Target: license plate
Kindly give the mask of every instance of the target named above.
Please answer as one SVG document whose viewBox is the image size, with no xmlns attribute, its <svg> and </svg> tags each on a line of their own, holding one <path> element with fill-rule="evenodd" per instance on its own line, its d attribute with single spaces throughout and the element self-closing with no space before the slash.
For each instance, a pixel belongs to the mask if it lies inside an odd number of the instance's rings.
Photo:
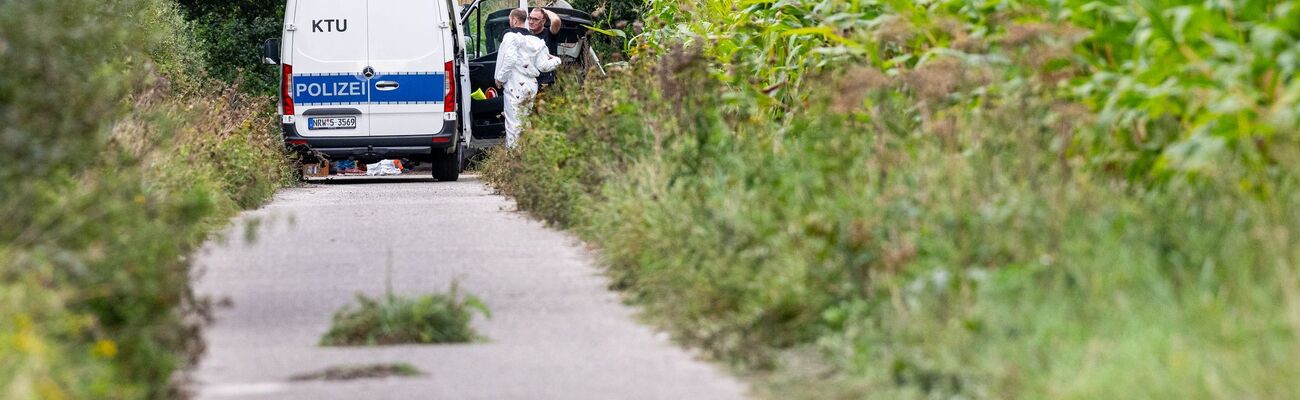
<svg viewBox="0 0 1300 400">
<path fill-rule="evenodd" d="M 309 130 L 340 129 L 355 129 L 357 126 L 357 117 L 326 117 L 322 118 L 308 118 Z"/>
</svg>

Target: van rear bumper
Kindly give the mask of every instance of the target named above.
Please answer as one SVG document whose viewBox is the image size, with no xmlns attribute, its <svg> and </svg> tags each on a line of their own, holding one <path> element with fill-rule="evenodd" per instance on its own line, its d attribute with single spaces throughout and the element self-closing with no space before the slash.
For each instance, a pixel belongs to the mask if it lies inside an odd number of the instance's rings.
<svg viewBox="0 0 1300 400">
<path fill-rule="evenodd" d="M 434 151 L 450 148 L 455 141 L 453 136 L 457 128 L 454 121 L 447 121 L 441 133 L 429 134 L 394 136 L 323 137 L 305 137 L 297 135 L 293 124 L 282 124 L 285 143 L 291 147 L 300 147 L 304 141 L 307 147 L 332 159 L 367 159 L 372 160 L 397 158 L 426 159 L 432 156 Z M 435 139 L 443 139 L 436 143 Z"/>
</svg>

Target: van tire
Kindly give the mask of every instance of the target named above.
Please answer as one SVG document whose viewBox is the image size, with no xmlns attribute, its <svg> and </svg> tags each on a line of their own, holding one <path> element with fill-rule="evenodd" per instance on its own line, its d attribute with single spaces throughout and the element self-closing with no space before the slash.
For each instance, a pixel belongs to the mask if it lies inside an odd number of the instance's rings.
<svg viewBox="0 0 1300 400">
<path fill-rule="evenodd" d="M 458 180 L 463 162 L 464 148 L 460 143 L 457 143 L 455 152 L 449 154 L 435 150 L 433 155 L 433 159 L 431 163 L 433 168 L 432 175 L 435 180 L 445 182 L 454 182 Z"/>
</svg>

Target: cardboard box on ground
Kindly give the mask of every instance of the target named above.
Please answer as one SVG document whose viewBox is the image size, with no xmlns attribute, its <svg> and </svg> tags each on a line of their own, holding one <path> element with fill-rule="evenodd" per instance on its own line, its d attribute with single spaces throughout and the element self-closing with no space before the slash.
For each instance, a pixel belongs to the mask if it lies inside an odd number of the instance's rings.
<svg viewBox="0 0 1300 400">
<path fill-rule="evenodd" d="M 302 175 L 308 177 L 326 177 L 330 175 L 330 163 L 327 161 L 322 161 L 318 163 L 304 163 L 302 166 Z"/>
</svg>

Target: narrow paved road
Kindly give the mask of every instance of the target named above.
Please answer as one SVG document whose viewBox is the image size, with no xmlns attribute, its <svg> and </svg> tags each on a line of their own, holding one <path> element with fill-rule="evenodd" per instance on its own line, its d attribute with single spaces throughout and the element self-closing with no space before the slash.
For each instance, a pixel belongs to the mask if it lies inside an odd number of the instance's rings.
<svg viewBox="0 0 1300 400">
<path fill-rule="evenodd" d="M 215 324 L 205 331 L 208 351 L 193 377 L 199 399 L 731 399 L 743 397 L 745 386 L 716 367 L 699 361 L 634 320 L 635 310 L 623 305 L 578 242 L 518 213 L 510 201 L 492 193 L 472 176 L 455 183 L 434 183 L 425 179 L 390 179 L 321 183 L 282 191 L 268 207 L 242 215 L 223 241 L 210 242 L 198 255 L 198 294 L 229 299 L 232 307 L 217 309 Z M 463 345 L 329 348 L 316 345 L 339 307 L 353 302 L 355 293 L 383 294 L 388 265 L 394 291 L 408 296 L 443 291 L 458 278 L 463 289 L 482 298 L 494 312 L 490 320 L 476 319 L 474 325 L 489 341 Z M 407 362 L 426 373 L 421 377 L 339 381 L 291 382 L 290 377 L 338 366 Z"/>
</svg>

